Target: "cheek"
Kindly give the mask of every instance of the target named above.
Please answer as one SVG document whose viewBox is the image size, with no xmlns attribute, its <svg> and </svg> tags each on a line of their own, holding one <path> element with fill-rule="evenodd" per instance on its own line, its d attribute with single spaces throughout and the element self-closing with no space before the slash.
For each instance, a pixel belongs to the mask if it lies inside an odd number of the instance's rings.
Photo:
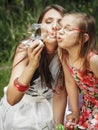
<svg viewBox="0 0 98 130">
<path fill-rule="evenodd" d="M 41 28 L 41 34 L 43 34 L 47 33 L 47 31 L 44 27 L 42 30 Z"/>
<path fill-rule="evenodd" d="M 78 37 L 77 33 L 72 34 L 74 35 L 69 35 L 65 36 L 65 41 L 71 43 L 72 44 L 76 44 L 79 40 L 78 41 L 79 35 Z"/>
<path fill-rule="evenodd" d="M 50 33 L 52 32 L 52 25 L 50 24 L 48 24 L 46 28 L 47 28 L 47 32 Z"/>
<path fill-rule="evenodd" d="M 63 38 L 62 42 L 58 43 L 59 46 L 63 48 L 70 47 L 77 44 L 78 42 L 78 37 L 75 35 L 65 35 Z"/>
<path fill-rule="evenodd" d="M 76 36 L 74 36 L 71 38 L 70 39 L 73 43 L 77 43 L 78 41 L 78 37 Z"/>
<path fill-rule="evenodd" d="M 52 30 L 52 28 L 50 24 L 47 25 L 47 23 L 44 27 L 44 28 L 41 29 L 41 35 L 45 35 L 46 36 L 50 34 Z"/>
</svg>

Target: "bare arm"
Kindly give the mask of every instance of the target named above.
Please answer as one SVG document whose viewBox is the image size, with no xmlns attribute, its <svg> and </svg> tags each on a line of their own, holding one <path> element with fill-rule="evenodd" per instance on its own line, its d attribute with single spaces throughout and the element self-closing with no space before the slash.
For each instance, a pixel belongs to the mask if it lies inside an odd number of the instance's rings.
<svg viewBox="0 0 98 130">
<path fill-rule="evenodd" d="M 59 56 L 63 69 L 64 73 L 65 81 L 66 90 L 68 95 L 71 107 L 72 113 L 73 113 L 73 117 L 71 118 L 74 118 L 75 122 L 77 122 L 79 117 L 79 113 L 78 98 L 78 89 L 74 79 L 73 78 L 70 72 L 66 62 L 66 58 L 65 60 L 63 53 L 64 54 L 62 50 L 62 49 L 59 48 L 58 52 Z M 70 118 L 69 116 L 68 119 Z"/>
<path fill-rule="evenodd" d="M 61 90 L 59 94 L 54 93 L 53 98 L 53 109 L 54 121 L 55 127 L 59 124 L 63 124 L 64 122 L 64 117 L 66 106 L 66 104 L 67 96 L 66 91 L 64 87 L 63 90 Z"/>
<path fill-rule="evenodd" d="M 38 41 L 33 41 L 35 42 L 32 42 L 27 50 L 23 51 L 18 51 L 18 53 L 16 53 L 13 64 L 14 66 L 17 62 L 18 64 L 12 69 L 11 77 L 8 85 L 7 95 L 7 99 L 9 103 L 9 104 L 13 105 L 20 101 L 24 94 L 24 93 L 17 91 L 15 87 L 14 86 L 14 80 L 18 77 L 20 78 L 17 80 L 25 86 L 29 84 L 31 80 L 33 75 L 39 64 L 40 54 L 42 50 L 43 47 L 40 45 L 39 45 Z M 27 54 L 27 57 L 19 63 L 18 62 L 21 59 L 26 56 Z"/>
<path fill-rule="evenodd" d="M 71 120 L 69 119 L 74 118 L 72 120 L 75 122 L 77 122 L 79 117 L 79 113 L 78 98 L 78 89 L 72 76 L 69 70 L 68 71 L 68 67 L 65 63 L 65 66 L 63 63 L 63 69 L 65 78 L 66 90 L 69 98 L 72 114 L 72 115 L 67 116 L 67 120 Z"/>
<path fill-rule="evenodd" d="M 90 59 L 90 67 L 93 72 L 96 76 L 97 78 L 98 76 L 98 55 L 93 55 Z"/>
</svg>

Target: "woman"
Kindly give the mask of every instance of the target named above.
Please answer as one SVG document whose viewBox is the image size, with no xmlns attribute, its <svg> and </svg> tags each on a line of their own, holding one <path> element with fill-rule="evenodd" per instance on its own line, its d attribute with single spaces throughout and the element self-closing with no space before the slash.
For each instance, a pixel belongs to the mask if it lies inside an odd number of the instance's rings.
<svg viewBox="0 0 98 130">
<path fill-rule="evenodd" d="M 74 114 L 73 112 L 67 116 L 67 120 L 70 122 L 64 125 L 70 129 L 74 127 L 77 127 L 81 129 L 90 130 L 97 130 L 98 128 L 98 51 L 96 47 L 96 32 L 95 21 L 93 17 L 88 15 L 84 13 L 68 13 L 70 14 L 66 14 L 60 22 L 61 26 L 61 28 L 58 32 L 57 36 L 58 46 L 60 47 L 59 52 L 59 56 L 62 58 L 60 58 L 63 68 L 68 68 L 68 70 L 74 79 L 77 85 L 83 94 L 83 101 L 81 109 L 80 116 L 78 124 L 74 124 L 73 115 Z M 74 99 L 73 88 L 72 86 L 68 87 L 66 85 L 66 89 L 70 100 L 71 107 L 72 106 L 74 105 L 73 100 Z"/>
<path fill-rule="evenodd" d="M 59 28 L 59 22 L 62 18 L 65 13 L 65 9 L 58 5 L 53 5 L 46 7 L 41 14 L 39 18 L 38 23 L 40 23 L 44 24 L 48 28 L 45 30 L 39 30 L 41 31 L 39 32 L 44 33 L 48 34 L 44 37 L 43 42 L 44 44 L 39 40 L 32 41 L 32 39 L 27 40 L 22 42 L 17 48 L 14 56 L 13 65 L 11 76 L 6 94 L 5 94 L 0 103 L 0 130 L 52 130 L 54 129 L 53 122 L 53 115 L 52 106 L 53 92 L 54 94 L 60 97 L 59 100 L 63 98 L 63 99 L 67 97 L 66 96 L 65 92 L 61 90 L 58 86 L 62 86 L 62 79 L 57 77 L 62 74 L 60 74 L 60 69 L 59 62 L 56 51 L 57 47 L 56 35 L 57 31 Z M 64 108 L 61 113 L 56 113 L 55 117 L 57 117 L 56 120 L 55 125 L 63 122 L 63 118 L 59 118 L 60 114 L 64 114 Z M 26 43 L 30 46 L 27 46 L 23 43 Z M 58 106 L 58 110 L 59 108 L 61 106 Z M 61 104 L 65 104 L 65 102 Z"/>
</svg>

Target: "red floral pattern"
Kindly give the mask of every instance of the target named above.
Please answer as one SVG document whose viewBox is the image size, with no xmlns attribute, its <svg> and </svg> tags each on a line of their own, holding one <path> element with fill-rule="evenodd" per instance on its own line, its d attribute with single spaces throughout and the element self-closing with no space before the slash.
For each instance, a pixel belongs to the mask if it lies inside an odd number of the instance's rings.
<svg viewBox="0 0 98 130">
<path fill-rule="evenodd" d="M 83 98 L 83 102 L 80 114 L 80 117 L 79 122 L 77 126 L 79 126 L 77 127 L 81 129 L 92 130 L 98 130 L 98 78 L 89 70 L 88 69 L 86 75 L 82 76 L 82 71 L 79 70 L 75 68 L 71 67 L 69 67 L 70 69 L 70 71 L 76 82 L 79 87 L 83 93 L 84 94 Z"/>
<path fill-rule="evenodd" d="M 80 118 L 77 126 L 79 126 L 77 127 L 81 129 L 92 130 L 98 130 L 98 78 L 88 69 L 86 74 L 84 76 L 81 71 L 76 69 L 77 68 L 70 67 L 70 68 L 72 75 L 74 78 L 77 84 L 83 93 L 84 94 L 83 98 L 83 102 L 80 114 Z"/>
</svg>

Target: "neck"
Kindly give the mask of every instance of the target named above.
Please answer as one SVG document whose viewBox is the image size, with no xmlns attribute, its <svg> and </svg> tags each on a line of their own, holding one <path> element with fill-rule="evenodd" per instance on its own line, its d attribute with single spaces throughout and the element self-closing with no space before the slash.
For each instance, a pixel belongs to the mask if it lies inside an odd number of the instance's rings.
<svg viewBox="0 0 98 130">
<path fill-rule="evenodd" d="M 54 54 L 56 52 L 57 46 L 53 44 L 54 45 L 51 44 L 49 44 L 45 46 L 46 52 L 48 55 Z"/>
<path fill-rule="evenodd" d="M 83 63 L 84 59 L 82 58 L 77 57 L 79 56 L 76 57 L 72 56 L 68 56 L 67 61 L 67 62 L 69 65 L 78 69 L 81 69 L 81 71 L 83 67 Z"/>
<path fill-rule="evenodd" d="M 83 64 L 83 58 L 80 58 L 79 55 L 79 50 L 76 46 L 76 48 L 72 47 L 74 48 L 70 48 L 69 50 L 67 49 L 68 52 L 67 59 L 68 64 L 78 69 L 80 69 Z"/>
<path fill-rule="evenodd" d="M 69 48 L 66 48 L 66 49 L 68 53 L 68 58 L 73 61 L 77 60 L 79 58 L 79 54 L 80 50 L 79 46 L 73 46 Z"/>
<path fill-rule="evenodd" d="M 51 55 L 55 54 L 56 51 L 54 50 L 52 51 L 47 51 L 48 56 L 49 55 Z"/>
<path fill-rule="evenodd" d="M 50 63 L 54 56 L 56 52 L 55 50 L 53 51 L 48 51 L 46 52 L 48 60 L 49 64 Z"/>
</svg>

